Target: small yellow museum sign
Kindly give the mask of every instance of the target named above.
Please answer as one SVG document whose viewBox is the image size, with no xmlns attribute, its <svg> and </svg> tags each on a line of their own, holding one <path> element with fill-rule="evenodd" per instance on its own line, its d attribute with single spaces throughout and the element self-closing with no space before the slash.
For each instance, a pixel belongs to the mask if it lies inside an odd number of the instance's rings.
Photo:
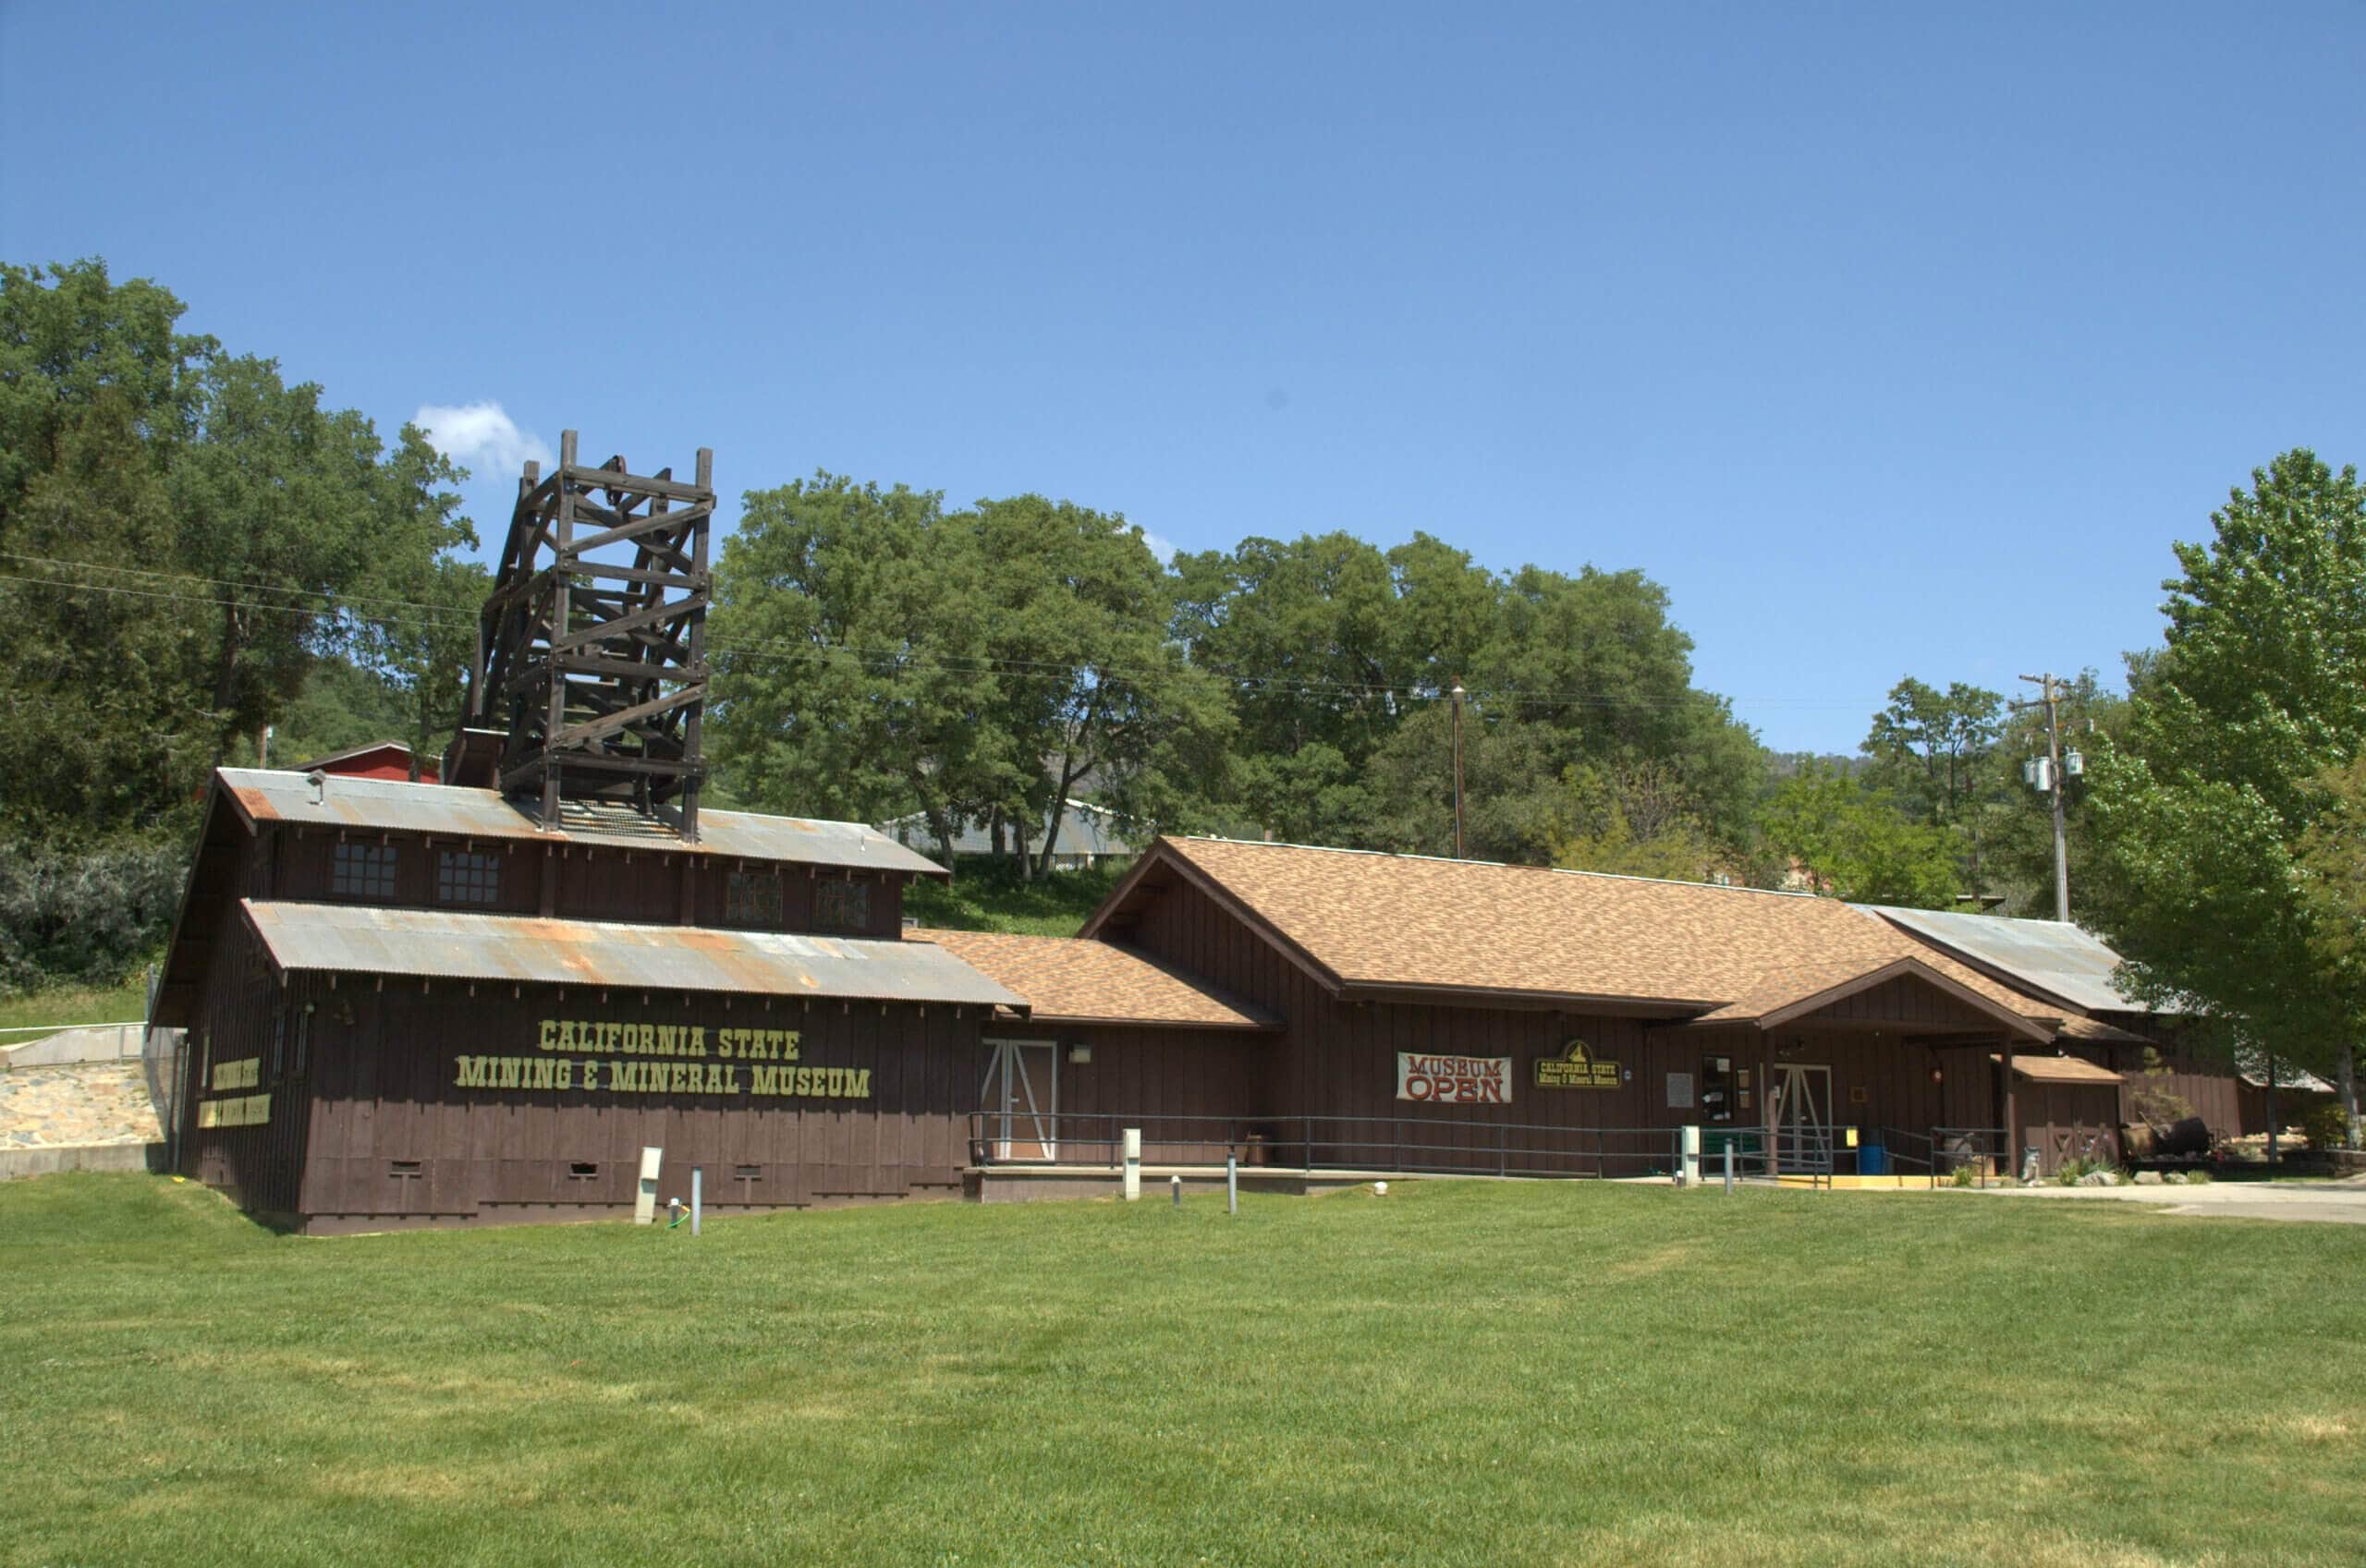
<svg viewBox="0 0 2366 1568">
<path fill-rule="evenodd" d="M 1559 1057 L 1539 1057 L 1535 1063 L 1535 1085 L 1541 1088 L 1616 1088 L 1621 1081 L 1621 1070 L 1618 1063 L 1594 1059 L 1582 1039 L 1571 1039 Z"/>
</svg>

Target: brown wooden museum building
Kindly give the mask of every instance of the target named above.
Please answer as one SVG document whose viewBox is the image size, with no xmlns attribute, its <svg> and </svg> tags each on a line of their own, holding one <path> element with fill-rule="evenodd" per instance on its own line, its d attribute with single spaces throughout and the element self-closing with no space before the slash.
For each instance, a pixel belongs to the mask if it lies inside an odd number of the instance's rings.
<svg viewBox="0 0 2366 1568">
<path fill-rule="evenodd" d="M 553 474 L 526 471 L 444 782 L 260 769 L 217 772 L 152 1019 L 187 1031 L 172 1147 L 179 1169 L 283 1223 L 324 1232 L 615 1215 L 635 1203 L 643 1149 L 663 1149 L 662 1193 L 687 1194 L 693 1166 L 718 1209 L 1106 1189 L 1123 1129 L 1141 1128 L 1149 1163 L 1215 1170 L 1232 1153 L 1267 1179 L 1396 1170 L 1621 1176 L 1667 1168 L 1674 1128 L 1696 1124 L 1761 1161 L 1823 1171 L 2037 1146 L 2048 1166 L 2112 1136 L 2123 1082 L 2106 1052 L 2141 1041 L 2129 1027 L 1878 912 L 1811 896 L 1388 855 L 1204 839 L 1157 839 L 1074 940 L 906 930 L 903 890 L 941 869 L 874 830 L 852 824 L 701 808 L 709 460 L 690 481 L 578 463 L 571 432 Z"/>
<path fill-rule="evenodd" d="M 683 1194 L 694 1163 L 716 1209 L 1104 1189 L 1123 1127 L 1143 1128 L 1151 1164 L 1219 1166 L 1229 1151 L 1269 1172 L 1432 1171 L 1622 1175 L 1666 1169 L 1673 1127 L 1737 1130 L 1794 1168 L 1848 1168 L 1848 1136 L 1909 1159 L 1949 1136 L 2014 1124 L 2051 1166 L 2118 1122 L 2121 1075 L 2089 1059 L 2129 1033 L 2005 985 L 1863 909 L 1802 895 L 1265 844 L 1161 838 L 1076 940 L 901 930 L 902 888 L 936 868 L 866 828 L 710 811 L 694 847 L 619 809 L 571 804 L 552 831 L 494 792 L 435 784 L 224 771 L 157 1015 L 189 1028 L 181 1167 L 255 1209 L 314 1231 L 595 1216 L 632 1205 L 641 1148 L 665 1149 L 664 1191 Z"/>
</svg>

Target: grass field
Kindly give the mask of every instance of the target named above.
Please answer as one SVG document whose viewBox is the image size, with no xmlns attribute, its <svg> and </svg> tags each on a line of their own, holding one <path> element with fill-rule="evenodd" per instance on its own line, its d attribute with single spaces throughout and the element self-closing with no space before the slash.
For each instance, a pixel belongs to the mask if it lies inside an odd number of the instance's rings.
<svg viewBox="0 0 2366 1568">
<path fill-rule="evenodd" d="M 1802 1564 L 2325 1564 L 2366 1559 L 2366 1231 L 2155 1217 L 2125 1203 L 2031 1202 L 1972 1194 L 1696 1193 L 1593 1185 L 1403 1184 L 1388 1194 L 1251 1199 L 1229 1221 L 1217 1199 L 855 1210 L 716 1222 L 703 1236 L 615 1224 L 308 1241 L 262 1232 L 197 1187 L 141 1177 L 59 1176 L 0 1186 L 0 1563 Z"/>
<path fill-rule="evenodd" d="M 79 1024 L 136 1022 L 145 1019 L 145 976 L 134 978 L 121 987 L 103 990 L 71 985 L 0 998 L 0 1030 L 24 1031 L 31 1027 Z M 0 1045 L 34 1038 L 29 1032 L 0 1033 Z"/>
</svg>

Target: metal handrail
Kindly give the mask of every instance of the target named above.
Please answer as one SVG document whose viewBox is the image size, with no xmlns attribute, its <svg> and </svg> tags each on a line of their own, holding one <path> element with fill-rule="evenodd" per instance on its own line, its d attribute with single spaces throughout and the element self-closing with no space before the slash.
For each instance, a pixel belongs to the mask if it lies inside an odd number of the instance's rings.
<svg viewBox="0 0 2366 1568">
<path fill-rule="evenodd" d="M 1038 1117 L 993 1110 L 970 1112 L 971 1161 L 975 1165 L 1104 1164 L 1113 1171 L 1121 1164 L 1124 1129 L 1144 1131 L 1147 1161 L 1160 1161 L 1155 1145 L 1179 1145 L 1239 1157 L 1260 1149 L 1273 1156 L 1271 1169 L 1386 1169 L 1454 1174 L 1592 1175 L 1658 1173 L 1672 1128 L 1606 1128 L 1419 1116 L 1143 1114 L 1101 1112 L 1057 1112 Z M 1049 1146 L 1050 1156 L 997 1154 L 997 1145 Z M 1459 1142 L 1437 1142 L 1438 1132 L 1460 1136 Z M 1432 1136 L 1408 1139 L 1409 1128 Z M 1386 1128 L 1390 1136 L 1364 1136 Z"/>
<path fill-rule="evenodd" d="M 1949 1174 L 1968 1162 L 1975 1173 L 1977 1185 L 1984 1188 L 1992 1181 L 1992 1166 L 1994 1179 L 2009 1181 L 2012 1174 L 2009 1161 L 2009 1135 L 2006 1129 L 1933 1126 L 1931 1135 L 1933 1179 Z"/>
</svg>

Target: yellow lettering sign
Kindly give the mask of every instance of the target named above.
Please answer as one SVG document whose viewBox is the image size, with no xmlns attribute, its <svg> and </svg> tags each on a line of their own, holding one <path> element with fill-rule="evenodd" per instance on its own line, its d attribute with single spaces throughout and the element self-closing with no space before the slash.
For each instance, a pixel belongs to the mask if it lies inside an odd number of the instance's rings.
<svg viewBox="0 0 2366 1568">
<path fill-rule="evenodd" d="M 1616 1088 L 1622 1081 L 1619 1064 L 1593 1059 L 1582 1039 L 1569 1039 L 1561 1056 L 1538 1058 L 1535 1064 L 1535 1086 L 1541 1088 Z"/>
<path fill-rule="evenodd" d="M 800 1031 L 733 1027 L 714 1031 L 712 1053 L 704 1027 L 544 1018 L 535 1025 L 535 1055 L 462 1054 L 455 1058 L 453 1087 L 464 1089 L 500 1091 L 791 1098 L 871 1099 L 872 1069 L 797 1065 L 802 1053 Z M 216 1089 L 252 1087 L 259 1082 L 260 1058 L 214 1065 L 210 1085 Z M 613 1052 L 614 1060 L 578 1060 L 575 1051 Z M 201 1105 L 201 1118 L 250 1113 L 212 1111 Z M 754 1063 L 743 1079 L 738 1062 Z M 244 1124 L 206 1120 L 202 1125 Z M 711 1054 L 726 1061 L 702 1061 Z"/>
</svg>

